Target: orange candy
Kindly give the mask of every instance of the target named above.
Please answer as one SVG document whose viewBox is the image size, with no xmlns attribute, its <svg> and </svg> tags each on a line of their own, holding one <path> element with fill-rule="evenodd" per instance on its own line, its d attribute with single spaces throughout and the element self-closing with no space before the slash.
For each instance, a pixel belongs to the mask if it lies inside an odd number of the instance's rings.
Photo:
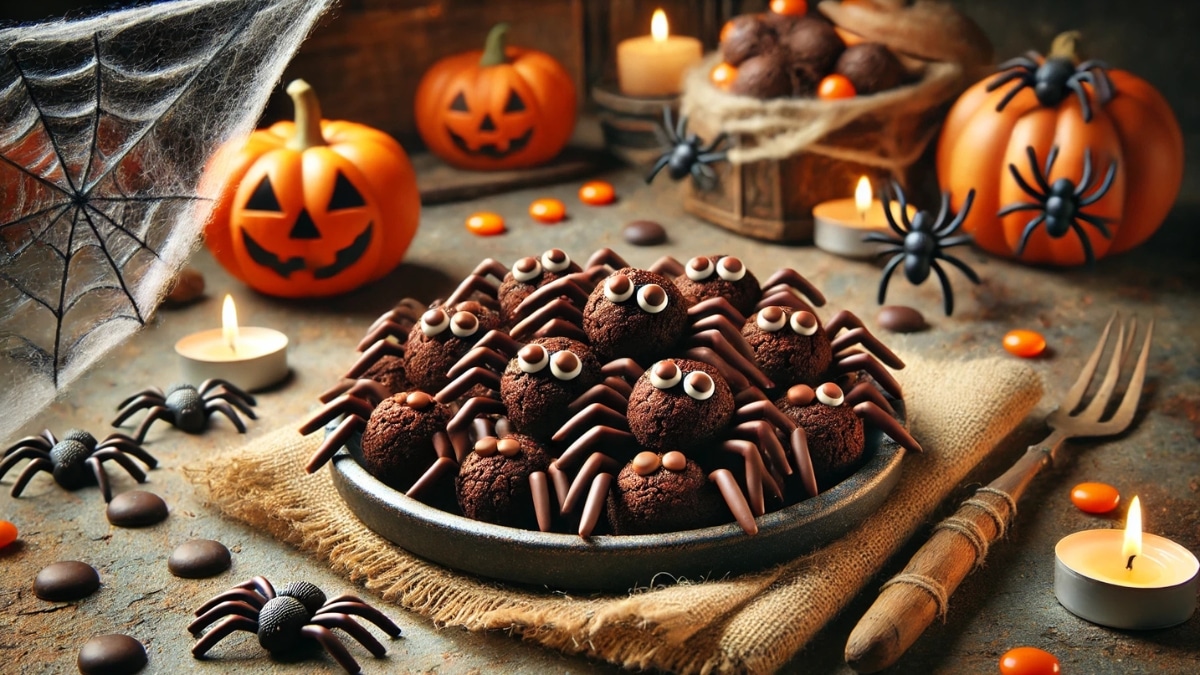
<svg viewBox="0 0 1200 675">
<path fill-rule="evenodd" d="M 1097 514 L 1109 513 L 1117 507 L 1120 501 L 1120 494 L 1116 488 L 1108 484 L 1092 482 L 1085 482 L 1075 486 L 1071 493 L 1071 499 L 1075 506 L 1086 513 Z"/>
<path fill-rule="evenodd" d="M 8 521 L 0 520 L 0 549 L 4 548 L 16 541 L 18 537 L 18 529 L 14 524 Z"/>
<path fill-rule="evenodd" d="M 849 79 L 842 75 L 836 73 L 827 76 L 822 79 L 818 86 L 817 94 L 818 98 L 827 100 L 851 98 L 857 95 L 856 89 Z"/>
<path fill-rule="evenodd" d="M 1002 675 L 1056 675 L 1060 673 L 1060 666 L 1056 657 L 1046 651 L 1032 647 L 1019 647 L 1008 651 L 1001 657 L 999 668 Z"/>
<path fill-rule="evenodd" d="M 1041 334 L 1030 330 L 1019 329 L 1008 332 L 1003 339 L 1003 347 L 1012 354 L 1024 358 L 1034 358 L 1043 353 L 1046 347 L 1046 340 Z"/>
<path fill-rule="evenodd" d="M 770 8 L 773 12 L 783 15 L 801 16 L 807 13 L 808 9 L 808 4 L 806 0 L 771 0 L 770 4 Z"/>
<path fill-rule="evenodd" d="M 466 221 L 466 227 L 468 231 L 479 236 L 492 236 L 504 233 L 506 231 L 504 219 L 498 214 L 490 212 L 477 212 L 468 217 Z"/>
<path fill-rule="evenodd" d="M 590 181 L 582 186 L 579 191 L 579 197 L 582 202 L 588 205 L 595 206 L 599 206 L 611 204 L 615 201 L 615 189 L 611 184 L 604 181 Z"/>
<path fill-rule="evenodd" d="M 560 222 L 565 218 L 566 212 L 565 204 L 559 200 L 551 198 L 544 198 L 533 201 L 529 208 L 529 215 L 539 222 L 547 224 L 552 224 Z"/>
<path fill-rule="evenodd" d="M 719 89 L 726 90 L 730 87 L 737 75 L 737 68 L 727 63 L 722 62 L 713 68 L 710 72 L 710 82 Z"/>
</svg>

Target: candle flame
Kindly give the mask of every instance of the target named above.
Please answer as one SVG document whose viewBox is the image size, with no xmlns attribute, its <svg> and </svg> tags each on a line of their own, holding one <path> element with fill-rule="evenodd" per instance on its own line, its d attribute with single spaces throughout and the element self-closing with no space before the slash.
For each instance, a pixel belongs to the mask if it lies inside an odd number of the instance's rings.
<svg viewBox="0 0 1200 675">
<path fill-rule="evenodd" d="M 861 219 L 865 219 L 873 198 L 873 193 L 869 179 L 864 175 L 858 181 L 855 191 L 855 205 Z"/>
<path fill-rule="evenodd" d="M 231 295 L 227 294 L 224 299 L 222 314 L 222 327 L 223 337 L 226 343 L 232 351 L 236 352 L 236 346 L 238 339 L 238 326 L 236 308 Z"/>
<path fill-rule="evenodd" d="M 664 11 L 660 7 L 653 13 L 651 24 L 651 33 L 655 42 L 663 42 L 667 40 L 669 33 L 668 21 Z"/>
<path fill-rule="evenodd" d="M 1127 559 L 1141 554 L 1142 548 L 1142 517 L 1139 499 L 1135 496 L 1132 500 L 1127 515 L 1125 533 L 1122 554 Z"/>
</svg>

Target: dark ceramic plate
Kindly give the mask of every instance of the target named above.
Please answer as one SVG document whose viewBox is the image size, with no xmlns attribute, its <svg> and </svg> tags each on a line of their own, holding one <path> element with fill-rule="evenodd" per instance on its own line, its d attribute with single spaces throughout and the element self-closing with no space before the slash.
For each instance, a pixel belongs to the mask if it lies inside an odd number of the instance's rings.
<svg viewBox="0 0 1200 675">
<path fill-rule="evenodd" d="M 331 463 L 334 484 L 348 506 L 370 529 L 414 554 L 448 567 L 497 580 L 561 589 L 625 591 L 636 586 L 649 586 L 658 574 L 694 579 L 711 578 L 759 569 L 796 557 L 837 539 L 880 507 L 899 479 L 903 449 L 868 424 L 866 441 L 869 461 L 851 477 L 815 497 L 757 518 L 760 532 L 750 537 L 736 523 L 657 535 L 595 536 L 585 540 L 575 535 L 529 531 L 480 522 L 428 506 L 385 485 L 365 471 L 348 448 L 341 449 Z"/>
</svg>

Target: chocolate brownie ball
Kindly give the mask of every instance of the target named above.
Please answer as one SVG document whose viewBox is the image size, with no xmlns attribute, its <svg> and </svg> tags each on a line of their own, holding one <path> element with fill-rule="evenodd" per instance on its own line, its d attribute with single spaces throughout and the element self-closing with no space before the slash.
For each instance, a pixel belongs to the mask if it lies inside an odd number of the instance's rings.
<svg viewBox="0 0 1200 675">
<path fill-rule="evenodd" d="M 687 359 L 665 359 L 654 364 L 638 379 L 630 393 L 627 414 L 630 430 L 642 446 L 658 450 L 683 449 L 688 450 L 713 439 L 729 422 L 733 415 L 734 407 L 733 395 L 727 383 L 715 367 L 703 362 Z"/>
<path fill-rule="evenodd" d="M 406 491 L 436 460 L 433 437 L 438 432 L 444 432 L 452 414 L 451 408 L 434 400 L 428 393 L 414 391 L 399 393 L 381 401 L 369 418 L 361 439 L 363 465 L 368 472 L 386 484 L 400 491 Z"/>
<path fill-rule="evenodd" d="M 817 17 L 808 16 L 799 18 L 791 24 L 786 32 L 781 32 L 779 38 L 780 48 L 786 55 L 789 66 L 804 80 L 811 82 L 818 82 L 833 70 L 835 64 L 846 47 L 830 22 Z"/>
<path fill-rule="evenodd" d="M 737 73 L 729 89 L 731 93 L 763 99 L 772 99 L 791 95 L 793 88 L 793 80 L 790 70 L 790 65 L 779 49 L 745 59 L 737 69 Z"/>
<path fill-rule="evenodd" d="M 808 447 L 818 487 L 822 491 L 834 486 L 855 472 L 864 462 L 865 437 L 863 421 L 843 399 L 842 390 L 836 384 L 826 383 L 814 389 L 805 385 L 794 385 L 776 404 L 782 412 L 804 429 L 807 436 Z"/>
<path fill-rule="evenodd" d="M 778 385 L 783 386 L 796 383 L 817 384 L 829 369 L 833 357 L 831 343 L 817 317 L 812 313 L 787 307 L 772 306 L 763 309 L 749 316 L 742 330 L 742 334 L 754 353 L 756 361 L 763 373 Z"/>
<path fill-rule="evenodd" d="M 685 266 L 685 272 L 674 279 L 675 284 L 690 305 L 713 298 L 724 297 L 734 307 L 744 315 L 752 312 L 755 305 L 761 297 L 761 289 L 757 279 L 739 258 L 721 255 L 693 257 Z"/>
<path fill-rule="evenodd" d="M 382 385 L 393 394 L 413 388 L 407 379 L 404 359 L 396 355 L 387 354 L 381 357 L 361 375 L 361 378 L 370 379 Z"/>
<path fill-rule="evenodd" d="M 446 372 L 486 333 L 501 326 L 502 319 L 499 313 L 475 301 L 465 301 L 450 307 L 436 307 L 426 311 L 418 324 L 410 333 L 405 346 L 405 360 L 406 374 L 413 387 L 434 394 L 449 382 Z"/>
<path fill-rule="evenodd" d="M 490 523 L 526 529 L 539 529 L 529 478 L 535 472 L 546 472 L 552 457 L 532 438 L 522 434 L 512 434 L 501 438 L 485 437 L 478 440 L 473 451 L 464 460 L 455 481 L 458 504 L 466 517 Z"/>
<path fill-rule="evenodd" d="M 646 451 L 639 454 L 620 471 L 608 494 L 607 513 L 613 532 L 618 535 L 649 534 L 695 529 L 731 521 L 732 517 L 715 485 L 709 481 L 704 472 L 696 463 L 675 450 L 663 454 Z"/>
<path fill-rule="evenodd" d="M 504 320 L 509 323 L 515 322 L 515 310 L 522 301 L 539 288 L 566 275 L 582 271 L 580 267 L 561 249 L 550 249 L 540 257 L 528 256 L 517 261 L 503 279 L 498 290 L 498 295 Z"/>
<path fill-rule="evenodd" d="M 760 14 L 747 14 L 732 17 L 722 29 L 720 46 L 724 62 L 737 67 L 747 59 L 774 49 L 777 39 L 775 32 Z"/>
<path fill-rule="evenodd" d="M 584 310 L 583 328 L 598 358 L 605 361 L 621 357 L 628 357 L 645 364 L 664 354 L 675 346 L 684 333 L 687 323 L 687 304 L 681 293 L 667 277 L 651 271 L 632 268 L 624 268 L 614 273 L 597 285 L 590 295 Z"/>
<path fill-rule="evenodd" d="M 862 43 L 846 48 L 837 61 L 834 71 L 844 76 L 853 84 L 858 95 L 866 95 L 893 88 L 901 84 L 904 78 L 904 68 L 896 56 L 884 45 L 877 43 Z"/>
<path fill-rule="evenodd" d="M 501 379 L 501 398 L 508 412 L 508 417 L 520 432 L 541 439 L 547 439 L 570 418 L 569 404 L 602 380 L 601 364 L 587 344 L 562 336 L 532 340 L 508 363 Z"/>
</svg>

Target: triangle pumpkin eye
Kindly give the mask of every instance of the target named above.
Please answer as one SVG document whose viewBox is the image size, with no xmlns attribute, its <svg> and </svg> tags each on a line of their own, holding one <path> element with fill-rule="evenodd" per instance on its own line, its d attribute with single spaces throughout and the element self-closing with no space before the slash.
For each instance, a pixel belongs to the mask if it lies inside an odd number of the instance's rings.
<svg viewBox="0 0 1200 675">
<path fill-rule="evenodd" d="M 268 176 L 264 176 L 261 182 L 257 185 L 245 206 L 245 210 L 265 211 L 278 213 L 282 211 Z"/>
<path fill-rule="evenodd" d="M 327 211 L 334 211 L 365 206 L 365 202 L 361 194 L 342 172 L 338 170 L 333 192 L 329 203 L 327 207 Z"/>
<path fill-rule="evenodd" d="M 465 112 L 470 112 L 463 92 L 460 91 L 450 105 L 449 109 L 454 111 Z"/>
<path fill-rule="evenodd" d="M 522 112 L 526 110 L 526 107 L 523 100 L 515 90 L 510 90 L 510 94 L 508 100 L 504 109 L 504 113 L 509 113 Z"/>
</svg>

